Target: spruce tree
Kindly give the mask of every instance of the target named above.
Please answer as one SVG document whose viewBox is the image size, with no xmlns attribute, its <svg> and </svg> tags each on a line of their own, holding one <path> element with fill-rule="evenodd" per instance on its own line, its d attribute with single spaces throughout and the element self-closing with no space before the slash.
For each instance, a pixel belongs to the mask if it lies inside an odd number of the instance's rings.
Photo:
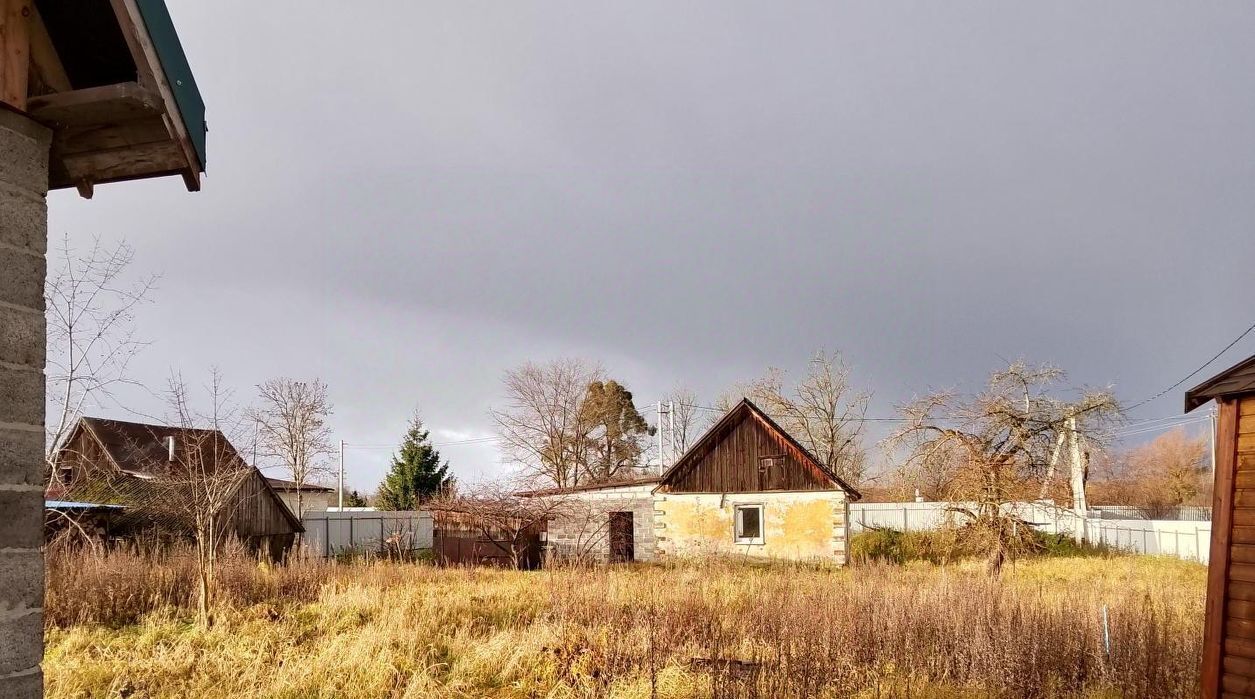
<svg viewBox="0 0 1255 699">
<path fill-rule="evenodd" d="M 436 495 L 451 482 L 452 478 L 448 473 L 448 462 L 441 463 L 439 452 L 432 446 L 429 433 L 424 427 L 420 418 L 415 416 L 411 421 L 398 454 L 393 457 L 391 468 L 380 487 L 377 496 L 377 507 L 382 510 L 413 510 Z"/>
</svg>

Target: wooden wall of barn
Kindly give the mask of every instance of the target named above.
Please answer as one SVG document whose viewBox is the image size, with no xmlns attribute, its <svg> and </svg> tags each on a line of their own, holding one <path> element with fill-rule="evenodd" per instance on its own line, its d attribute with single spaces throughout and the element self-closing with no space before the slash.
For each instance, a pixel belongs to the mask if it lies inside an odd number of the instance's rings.
<svg viewBox="0 0 1255 699">
<path fill-rule="evenodd" d="M 297 529 L 284 511 L 284 505 L 268 486 L 259 471 L 253 469 L 252 473 L 241 485 L 236 502 L 236 508 L 232 519 L 237 536 L 244 538 L 293 534 Z"/>
<path fill-rule="evenodd" d="M 731 420 L 700 450 L 689 455 L 663 489 L 668 492 L 705 492 L 709 493 L 793 490 L 830 490 L 836 487 L 806 461 L 797 448 L 788 439 L 769 428 L 749 410 L 743 410 L 739 418 Z"/>
<path fill-rule="evenodd" d="M 1217 457 L 1212 546 L 1209 569 L 1202 680 L 1204 697 L 1255 697 L 1255 395 L 1219 400 L 1216 452 Z"/>
</svg>

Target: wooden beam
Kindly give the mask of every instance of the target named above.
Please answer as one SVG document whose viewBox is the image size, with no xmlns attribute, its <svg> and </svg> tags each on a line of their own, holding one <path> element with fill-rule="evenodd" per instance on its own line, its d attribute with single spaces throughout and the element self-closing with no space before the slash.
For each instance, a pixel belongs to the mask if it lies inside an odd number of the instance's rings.
<svg viewBox="0 0 1255 699">
<path fill-rule="evenodd" d="M 143 176 L 178 172 L 186 165 L 180 148 L 174 141 L 160 142 L 63 156 L 61 160 L 70 181 L 65 183 L 54 183 L 50 181 L 50 186 L 78 186 L 84 182 L 99 183 L 123 179 L 132 179 Z"/>
<path fill-rule="evenodd" d="M 1203 654 L 1201 670 L 1202 678 L 1202 698 L 1213 699 L 1219 698 L 1222 687 L 1222 665 L 1225 649 L 1225 631 L 1226 599 L 1229 592 L 1229 575 L 1231 547 L 1233 542 L 1233 513 L 1235 493 L 1236 441 L 1238 422 L 1238 403 L 1232 399 L 1218 399 L 1219 407 L 1217 431 L 1215 485 L 1214 483 L 1212 533 L 1207 583 Z"/>
<path fill-rule="evenodd" d="M 27 110 L 34 119 L 55 127 L 108 124 L 133 120 L 163 114 L 164 104 L 160 95 L 136 83 L 122 83 L 57 93 L 31 98 Z"/>
<path fill-rule="evenodd" d="M 30 70 L 42 84 L 41 95 L 50 92 L 64 92 L 72 89 L 71 83 L 40 14 L 37 7 L 31 5 L 32 12 L 30 22 Z"/>
<path fill-rule="evenodd" d="M 0 0 L 0 102 L 22 111 L 26 111 L 28 90 L 30 41 L 29 34 L 29 25 L 32 12 L 31 0 Z"/>
</svg>

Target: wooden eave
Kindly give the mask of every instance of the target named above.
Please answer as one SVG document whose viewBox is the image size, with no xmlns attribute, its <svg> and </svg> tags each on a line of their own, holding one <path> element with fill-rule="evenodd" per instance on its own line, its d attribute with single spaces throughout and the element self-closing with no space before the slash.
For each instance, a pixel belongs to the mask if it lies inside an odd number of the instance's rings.
<svg viewBox="0 0 1255 699">
<path fill-rule="evenodd" d="M 1185 395 L 1184 409 L 1187 413 L 1214 399 L 1240 394 L 1255 393 L 1255 354 L 1245 360 L 1208 379 L 1187 391 Z"/>
<path fill-rule="evenodd" d="M 653 492 L 668 492 L 670 484 L 676 475 L 689 466 L 705 449 L 714 440 L 721 438 L 724 429 L 736 421 L 746 419 L 746 414 L 770 432 L 779 436 L 793 451 L 798 460 L 816 472 L 822 479 L 826 480 L 845 492 L 851 500 L 861 500 L 861 494 L 829 469 L 815 457 L 790 434 L 747 398 L 743 398 L 738 404 L 731 409 L 718 421 L 664 473 Z"/>
<path fill-rule="evenodd" d="M 198 191 L 204 166 L 204 133 L 203 106 L 162 0 L 0 0 L 0 5 L 25 18 L 25 52 L 13 51 L 12 41 L 0 42 L 0 62 L 9 68 L 29 59 L 24 85 L 9 90 L 0 100 L 9 108 L 21 111 L 53 130 L 49 167 L 49 189 L 77 187 L 83 196 L 90 197 L 96 184 L 174 175 L 181 176 L 188 191 Z"/>
</svg>

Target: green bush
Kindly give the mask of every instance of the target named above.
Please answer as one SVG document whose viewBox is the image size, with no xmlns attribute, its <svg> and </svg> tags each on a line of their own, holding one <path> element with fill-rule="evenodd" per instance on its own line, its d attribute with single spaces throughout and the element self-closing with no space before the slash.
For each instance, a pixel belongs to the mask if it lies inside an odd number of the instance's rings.
<svg viewBox="0 0 1255 699">
<path fill-rule="evenodd" d="M 925 531 L 902 531 L 886 528 L 867 529 L 850 537 L 849 552 L 851 561 L 857 563 L 886 563 L 900 565 L 914 560 L 943 565 L 952 561 L 984 557 L 987 551 L 968 527 L 961 526 Z M 1078 544 L 1069 534 L 1045 534 L 1025 527 L 1013 547 L 1017 551 L 1016 556 L 1075 557 L 1113 554 L 1112 549 L 1100 545 Z"/>
<path fill-rule="evenodd" d="M 853 561 L 862 563 L 875 562 L 898 564 L 919 560 L 942 564 L 955 557 L 955 537 L 949 531 L 912 531 L 904 532 L 892 529 L 867 529 L 850 538 L 850 556 Z"/>
</svg>

